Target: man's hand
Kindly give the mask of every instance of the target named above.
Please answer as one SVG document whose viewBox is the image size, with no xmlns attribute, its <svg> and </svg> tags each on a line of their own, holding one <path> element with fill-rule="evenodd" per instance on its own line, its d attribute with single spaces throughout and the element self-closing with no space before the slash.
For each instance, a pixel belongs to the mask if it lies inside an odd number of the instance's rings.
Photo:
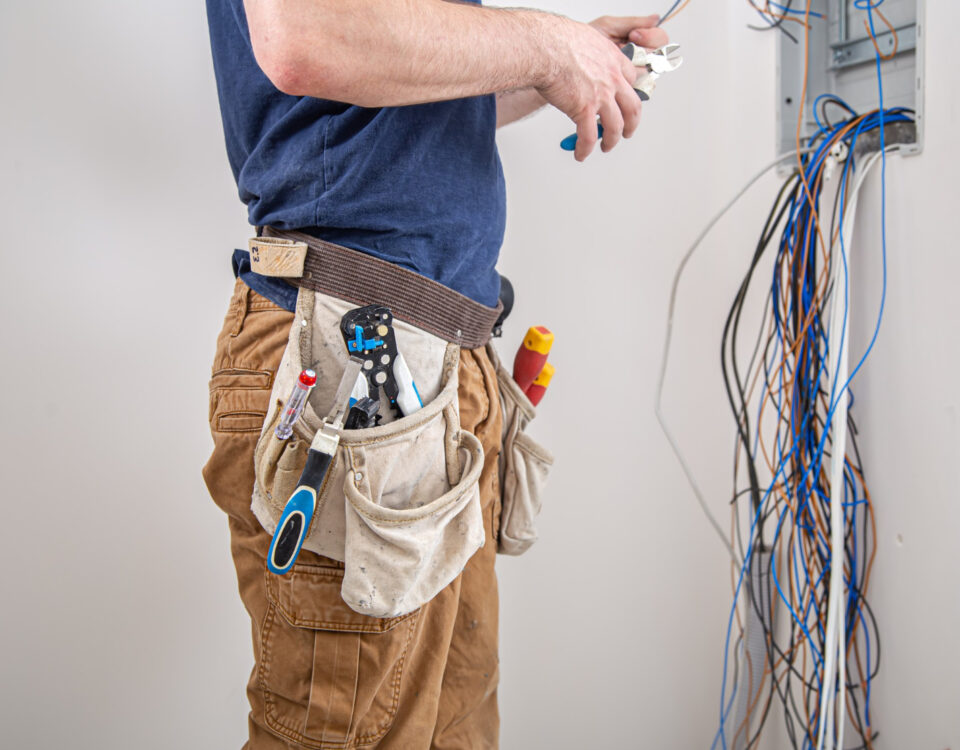
<svg viewBox="0 0 960 750">
<path fill-rule="evenodd" d="M 578 139 L 575 156 L 579 162 L 585 160 L 593 150 L 598 139 L 596 123 L 598 114 L 605 130 L 601 148 L 605 153 L 615 147 L 622 137 L 631 137 L 638 126 L 640 115 L 640 101 L 633 86 L 639 72 L 620 51 L 620 46 L 630 41 L 645 47 L 660 47 L 668 41 L 666 33 L 655 27 L 657 16 L 642 17 L 601 17 L 587 26 L 558 16 L 545 41 L 554 45 L 550 51 L 553 63 L 545 83 L 536 88 L 545 99 L 566 114 L 576 123 Z"/>
</svg>

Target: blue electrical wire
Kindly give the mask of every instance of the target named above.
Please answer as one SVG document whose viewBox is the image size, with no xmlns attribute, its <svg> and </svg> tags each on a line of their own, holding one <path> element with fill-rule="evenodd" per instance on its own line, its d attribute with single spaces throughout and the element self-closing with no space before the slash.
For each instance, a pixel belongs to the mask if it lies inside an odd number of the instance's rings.
<svg viewBox="0 0 960 750">
<path fill-rule="evenodd" d="M 767 4 L 768 7 L 773 7 L 785 14 L 792 14 L 800 16 L 810 15 L 810 17 L 823 18 L 823 14 L 812 10 L 808 12 L 804 9 L 795 9 L 770 0 Z"/>
<path fill-rule="evenodd" d="M 844 507 L 850 508 L 850 516 L 837 519 L 829 518 L 829 497 L 814 483 L 812 495 L 806 491 L 808 475 L 819 473 L 835 412 L 840 402 L 849 392 L 849 385 L 872 350 L 882 322 L 886 282 L 885 210 L 882 214 L 884 238 L 884 287 L 873 337 L 866 351 L 842 385 L 837 387 L 838 372 L 834 371 L 829 395 L 829 408 L 818 438 L 811 414 L 805 414 L 796 422 L 801 397 L 814 404 L 825 375 L 826 359 L 820 355 L 830 349 L 829 337 L 812 302 L 813 264 L 815 260 L 816 238 L 811 234 L 803 245 L 802 261 L 810 270 L 798 297 L 792 298 L 788 309 L 814 321 L 805 331 L 804 350 L 798 365 L 807 378 L 795 378 L 791 397 L 789 450 L 781 450 L 780 432 L 783 428 L 783 411 L 785 391 L 784 368 L 780 368 L 779 387 L 773 396 L 778 410 L 777 452 L 778 458 L 777 470 L 751 522 L 748 548 L 736 588 L 728 624 L 721 695 L 720 725 L 712 746 L 719 742 L 726 749 L 725 723 L 736 693 L 736 685 L 729 700 L 725 698 L 732 624 L 745 573 L 750 569 L 758 520 L 763 514 L 773 488 L 782 474 L 785 487 L 790 485 L 783 469 L 790 458 L 807 466 L 794 487 L 799 503 L 795 516 L 788 506 L 779 515 L 774 547 L 788 517 L 799 527 L 803 527 L 802 516 L 809 502 L 819 502 L 830 523 L 850 523 L 851 547 L 844 552 L 852 573 L 847 579 L 850 589 L 844 615 L 848 621 L 846 631 L 849 640 L 854 619 L 863 623 L 865 649 L 868 655 L 864 710 L 869 724 L 871 649 L 869 632 L 855 588 L 858 577 L 856 560 L 858 543 L 856 507 L 867 500 L 858 500 L 850 463 L 845 459 Z M 844 138 L 851 152 L 841 180 L 840 219 L 842 227 L 848 179 L 854 164 L 856 141 L 862 133 L 881 128 L 881 149 L 885 148 L 883 129 L 887 122 L 909 120 L 902 110 L 885 111 L 882 107 L 878 112 L 864 119 L 852 133 Z M 815 604 L 812 597 L 801 615 L 794 611 L 780 584 L 775 559 L 771 559 L 772 577 L 781 598 L 806 639 L 813 653 L 816 684 L 822 689 L 822 659 L 806 624 Z M 766 383 L 770 382 L 770 362 L 776 362 L 776 353 L 786 349 L 785 324 L 779 313 L 782 265 L 777 263 L 775 270 L 771 299 L 775 322 L 776 340 L 771 356 L 762 358 Z M 809 570 L 798 544 L 791 545 L 795 578 L 816 589 L 829 571 L 829 542 L 811 525 L 820 553 L 823 569 L 816 582 L 811 583 Z M 795 228 L 812 220 L 810 204 L 800 197 L 793 206 L 780 250 L 781 257 L 790 257 Z M 827 155 L 827 145 L 834 139 L 827 137 L 819 149 L 805 159 L 804 174 L 808 179 L 817 173 Z M 844 125 L 838 125 L 830 134 L 819 120 L 817 136 L 836 134 Z M 849 312 L 849 288 L 844 283 L 844 322 Z M 846 250 L 841 233 L 841 259 L 846 272 Z M 807 733 L 802 744 L 812 748 L 814 739 Z M 819 187 L 811 198 L 814 205 L 819 204 Z M 817 626 L 822 635 L 822 624 L 817 617 Z M 804 455 L 810 458 L 809 463 L 803 461 Z"/>
<path fill-rule="evenodd" d="M 669 19 L 670 16 L 674 11 L 680 4 L 683 0 L 675 0 L 666 13 L 660 16 L 656 25 L 658 27 L 664 22 Z"/>
<path fill-rule="evenodd" d="M 755 435 L 746 446 L 752 460 L 760 453 L 759 434 L 764 400 L 771 402 L 778 415 L 772 443 L 774 472 L 750 518 L 747 548 L 735 587 L 725 640 L 718 729 L 710 748 L 727 747 L 726 724 L 738 691 L 737 675 L 726 698 L 733 624 L 745 577 L 750 574 L 761 527 L 769 516 L 777 519 L 771 550 L 785 542 L 793 600 L 784 591 L 775 555 L 770 556 L 769 578 L 811 654 L 813 674 L 805 684 L 820 694 L 824 688 L 824 656 L 816 643 L 826 643 L 826 628 L 822 619 L 825 582 L 837 576 L 847 585 L 844 609 L 845 637 L 840 658 L 854 645 L 854 628 L 861 627 L 867 674 L 862 676 L 864 725 L 856 716 L 858 732 L 870 731 L 871 682 L 874 663 L 871 631 L 864 613 L 865 600 L 860 590 L 867 563 L 870 511 L 862 475 L 844 455 L 839 518 L 831 516 L 830 492 L 823 486 L 826 456 L 839 449 L 829 440 L 837 409 L 845 397 L 851 410 L 854 397 L 849 387 L 875 346 L 884 314 L 887 285 L 886 200 L 886 124 L 913 121 L 904 108 L 885 109 L 879 49 L 875 57 L 879 99 L 878 110 L 860 119 L 851 132 L 849 119 L 834 125 L 821 118 L 820 105 L 831 101 L 855 118 L 859 117 L 849 104 L 832 94 L 819 95 L 812 104 L 817 129 L 808 141 L 812 149 L 800 158 L 800 176 L 806 192 L 795 191 L 785 204 L 785 219 L 771 280 L 770 307 L 773 332 L 758 363 L 765 393 L 757 407 Z M 845 350 L 850 303 L 847 254 L 843 233 L 849 180 L 857 165 L 856 146 L 861 135 L 879 128 L 881 176 L 882 291 L 876 322 L 867 348 L 842 383 L 838 382 L 840 362 L 829 368 L 831 346 Z M 839 278 L 825 293 L 843 307 L 839 342 L 831 342 L 818 283 L 818 231 L 810 231 L 817 223 L 823 188 L 819 178 L 836 143 L 843 141 L 848 149 L 838 185 L 839 257 L 826 256 L 825 264 L 843 263 L 842 292 Z M 834 524 L 844 525 L 842 558 L 844 569 L 832 571 L 831 543 L 821 528 L 836 528 Z M 817 702 L 809 724 L 801 716 L 803 748 L 814 748 L 821 720 Z M 885 0 L 854 0 L 854 7 L 867 13 L 871 37 L 876 38 L 873 12 Z M 768 4 L 786 14 L 804 13 L 778 3 Z M 785 719 L 794 744 L 793 718 L 788 710 Z M 781 487 L 787 501 L 781 506 L 773 491 Z M 820 418 L 820 403 L 825 404 L 825 414 Z M 663 20 L 680 4 L 677 0 Z M 815 514 L 826 522 L 817 524 Z"/>
</svg>

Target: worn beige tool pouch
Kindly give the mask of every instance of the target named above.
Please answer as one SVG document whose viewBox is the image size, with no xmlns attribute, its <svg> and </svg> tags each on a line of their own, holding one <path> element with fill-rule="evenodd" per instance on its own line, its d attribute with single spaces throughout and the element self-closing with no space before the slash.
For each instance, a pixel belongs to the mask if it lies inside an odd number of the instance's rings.
<svg viewBox="0 0 960 750">
<path fill-rule="evenodd" d="M 393 617 L 411 612 L 434 597 L 461 572 L 466 563 L 484 541 L 478 482 L 484 461 L 482 448 L 475 435 L 460 430 L 457 398 L 459 347 L 396 319 L 394 325 L 398 346 L 413 373 L 425 406 L 415 413 L 374 428 L 342 431 L 338 450 L 321 493 L 303 548 L 345 563 L 341 596 L 356 612 L 377 617 Z M 340 317 L 356 305 L 301 287 L 294 322 L 272 392 L 271 409 L 255 451 L 255 485 L 251 507 L 265 529 L 272 533 L 305 465 L 308 447 L 330 408 L 348 358 L 339 327 Z M 315 368 L 318 381 L 290 440 L 280 441 L 274 432 L 285 403 L 301 370 Z M 389 412 L 389 405 L 384 399 L 380 413 Z"/>
<path fill-rule="evenodd" d="M 552 453 L 532 439 L 524 431 L 536 415 L 536 409 L 501 362 L 492 344 L 487 344 L 487 352 L 496 369 L 503 416 L 503 438 L 500 467 L 500 483 L 502 490 L 502 506 L 499 535 L 498 552 L 509 555 L 521 555 L 537 540 L 536 521 L 541 509 L 541 495 L 554 459 Z"/>
</svg>

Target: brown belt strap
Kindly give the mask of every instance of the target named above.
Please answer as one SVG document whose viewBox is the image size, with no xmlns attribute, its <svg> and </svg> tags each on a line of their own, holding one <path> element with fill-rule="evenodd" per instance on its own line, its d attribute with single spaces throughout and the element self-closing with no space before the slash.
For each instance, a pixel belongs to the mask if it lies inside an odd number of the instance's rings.
<svg viewBox="0 0 960 750">
<path fill-rule="evenodd" d="M 490 308 L 417 273 L 358 251 L 333 244 L 301 232 L 278 230 L 271 227 L 262 227 L 262 236 L 250 240 L 252 270 L 270 276 L 284 277 L 296 285 L 343 299 L 358 305 L 381 304 L 388 306 L 395 317 L 462 347 L 472 349 L 485 345 L 502 310 L 502 303 Z"/>
</svg>

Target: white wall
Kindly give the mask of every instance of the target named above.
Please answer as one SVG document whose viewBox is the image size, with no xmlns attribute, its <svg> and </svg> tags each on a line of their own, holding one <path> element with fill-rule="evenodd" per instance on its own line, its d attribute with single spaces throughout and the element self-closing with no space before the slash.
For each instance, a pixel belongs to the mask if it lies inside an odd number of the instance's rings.
<svg viewBox="0 0 960 750">
<path fill-rule="evenodd" d="M 206 387 L 210 361 L 231 285 L 228 254 L 248 236 L 222 144 L 202 3 L 34 2 L 0 5 L 0 205 L 4 219 L 0 471 L 6 482 L 2 530 L 0 717 L 6 747 L 238 748 L 246 731 L 244 685 L 250 665 L 249 625 L 235 589 L 225 520 L 207 496 L 199 473 L 209 451 Z M 542 114 L 501 134 L 510 194 L 508 234 L 501 267 L 518 288 L 519 300 L 502 351 L 511 352 L 528 324 L 545 323 L 557 331 L 556 376 L 535 431 L 558 455 L 538 544 L 525 558 L 501 561 L 503 748 L 708 747 L 715 728 L 724 631 L 730 596 L 726 561 L 653 420 L 652 403 L 669 283 L 679 256 L 708 217 L 773 153 L 774 36 L 747 32 L 748 8 L 742 0 L 696 0 L 668 28 L 687 56 L 684 69 L 663 82 L 635 140 L 579 166 L 555 145 L 572 129 L 557 113 Z M 956 482 L 960 443 L 956 390 L 959 263 L 947 223 L 960 197 L 953 176 L 960 149 L 952 139 L 959 112 L 950 31 L 960 19 L 960 5 L 929 0 L 926 152 L 911 160 L 892 159 L 888 169 L 890 287 L 884 331 L 856 390 L 864 458 L 881 531 L 872 597 L 880 623 L 885 659 L 872 696 L 882 749 L 960 746 L 958 658 L 951 644 L 960 624 L 956 545 L 960 535 Z M 683 283 L 666 409 L 718 513 L 728 497 L 731 432 L 717 362 L 721 322 L 777 182 L 772 176 L 743 201 L 700 252 Z M 856 299 L 855 343 L 864 341 L 878 283 L 877 214 L 865 209 L 857 249 L 863 295 Z M 586 20 L 596 13 L 585 0 L 567 0 L 548 7 Z M 612 0 L 597 12 L 630 13 L 649 10 Z M 880 197 L 875 180 L 863 199 L 874 207 Z"/>
</svg>

